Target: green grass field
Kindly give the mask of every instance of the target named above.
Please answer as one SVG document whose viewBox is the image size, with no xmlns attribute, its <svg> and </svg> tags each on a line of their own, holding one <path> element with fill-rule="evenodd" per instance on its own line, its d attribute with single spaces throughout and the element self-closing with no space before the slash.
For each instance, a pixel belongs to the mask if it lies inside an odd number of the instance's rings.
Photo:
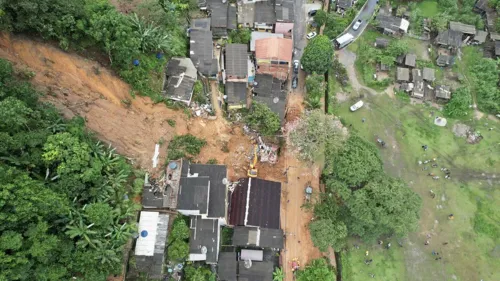
<svg viewBox="0 0 500 281">
<path fill-rule="evenodd" d="M 430 18 L 434 16 L 438 13 L 438 4 L 436 0 L 426 0 L 421 2 L 416 6 L 421 10 L 422 17 Z"/>
<path fill-rule="evenodd" d="M 368 140 L 374 142 L 377 135 L 387 143 L 387 148 L 380 148 L 386 170 L 392 175 L 403 178 L 413 190 L 423 198 L 423 204 L 419 229 L 405 240 L 402 247 L 398 247 L 396 238 L 387 239 L 385 243 L 391 242 L 392 246 L 390 251 L 377 245 L 367 245 L 357 242 L 361 249 L 352 250 L 353 240 L 349 245 L 349 250 L 343 260 L 345 281 L 371 280 L 500 280 L 500 272 L 497 268 L 500 263 L 500 170 L 500 125 L 498 120 L 449 120 L 446 128 L 433 125 L 434 116 L 439 116 L 439 110 L 425 105 L 411 105 L 406 101 L 383 95 L 363 99 L 366 105 L 357 112 L 349 112 L 348 108 L 356 99 L 340 104 L 337 108 L 337 114 L 347 126 L 352 123 L 352 129 L 357 131 Z M 458 122 L 468 125 L 480 132 L 484 138 L 479 144 L 467 144 L 464 138 L 456 137 L 452 131 L 453 125 Z M 439 168 L 429 168 L 425 172 L 417 162 L 435 158 Z M 451 171 L 452 179 L 446 180 L 439 167 L 447 167 Z M 364 263 L 366 250 L 370 251 L 369 257 L 374 260 L 370 266 Z M 431 171 L 442 178 L 436 181 L 426 175 Z M 431 251 L 439 252 L 442 259 L 436 261 Z M 430 147 L 426 153 L 421 147 L 425 143 Z M 430 195 L 431 188 L 437 196 L 433 199 Z M 424 246 L 428 233 L 430 245 Z M 454 214 L 454 220 L 448 220 L 448 214 Z M 366 118 L 366 122 L 362 123 L 362 118 Z M 370 279 L 372 272 L 376 276 Z"/>
</svg>

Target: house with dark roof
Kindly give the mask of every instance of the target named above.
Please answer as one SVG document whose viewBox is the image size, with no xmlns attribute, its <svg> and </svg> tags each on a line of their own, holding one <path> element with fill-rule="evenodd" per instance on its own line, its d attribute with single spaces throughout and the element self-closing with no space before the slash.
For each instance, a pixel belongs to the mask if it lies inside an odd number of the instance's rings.
<svg viewBox="0 0 500 281">
<path fill-rule="evenodd" d="M 218 75 L 219 69 L 217 58 L 215 58 L 213 50 L 212 33 L 211 31 L 194 29 L 189 31 L 190 49 L 190 58 L 198 71 L 201 75 L 210 79 L 217 79 Z"/>
<path fill-rule="evenodd" d="M 189 106 L 193 93 L 193 88 L 195 83 L 197 79 L 197 72 L 192 62 L 189 58 L 173 57 L 168 63 L 166 67 L 164 83 L 162 89 L 162 94 L 166 96 L 169 99 L 182 102 Z"/>
<path fill-rule="evenodd" d="M 449 100 L 451 97 L 451 91 L 449 86 L 442 85 L 438 85 L 435 89 L 435 94 L 436 98 L 444 99 Z"/>
<path fill-rule="evenodd" d="M 431 68 L 424 67 L 423 70 L 423 80 L 429 82 L 433 82 L 435 79 L 435 70 Z"/>
<path fill-rule="evenodd" d="M 437 60 L 436 59 L 436 64 L 441 67 L 446 67 L 454 64 L 454 57 L 448 55 L 440 54 L 439 53 Z"/>
<path fill-rule="evenodd" d="M 244 44 L 229 44 L 225 47 L 224 62 L 224 68 L 225 81 L 232 82 L 248 82 L 248 68 L 249 62 L 248 49 L 248 45 Z"/>
<path fill-rule="evenodd" d="M 414 54 L 407 54 L 405 57 L 405 61 L 404 65 L 410 67 L 415 67 L 416 65 L 416 55 Z"/>
<path fill-rule="evenodd" d="M 226 102 L 229 110 L 244 108 L 246 107 L 247 101 L 247 83 L 245 82 L 226 82 L 225 86 L 225 90 Z"/>
<path fill-rule="evenodd" d="M 353 0 L 337 0 L 336 7 L 337 12 L 347 11 L 347 10 L 353 6 L 354 2 Z"/>
<path fill-rule="evenodd" d="M 435 42 L 438 46 L 447 48 L 452 50 L 453 51 L 457 51 L 462 45 L 462 41 L 463 33 L 459 31 L 449 29 L 444 31 L 439 32 L 438 36 L 436 37 Z"/>
<path fill-rule="evenodd" d="M 218 280 L 223 281 L 237 281 L 237 253 L 235 252 L 220 252 L 219 254 L 219 258 L 217 268 L 217 272 Z"/>
<path fill-rule="evenodd" d="M 386 14 L 382 12 L 380 12 L 377 16 L 376 18 L 377 26 L 384 34 L 395 35 L 399 35 L 405 33 L 407 33 L 409 26 L 409 21 L 405 19 L 393 16 L 389 14 Z"/>
<path fill-rule="evenodd" d="M 191 19 L 191 29 L 201 30 L 210 31 L 211 23 L 211 18 L 199 18 L 197 19 Z"/>
<path fill-rule="evenodd" d="M 211 4 L 209 8 L 209 14 L 211 17 L 211 27 L 212 33 L 214 38 L 218 38 L 227 37 L 228 33 L 228 4 L 221 1 Z"/>
<path fill-rule="evenodd" d="M 254 96 L 252 100 L 266 104 L 269 108 L 279 116 L 280 120 L 284 120 L 285 115 L 287 94 L 286 81 L 281 80 L 272 76 L 268 74 L 256 74 L 254 85 L 252 91 Z"/>
<path fill-rule="evenodd" d="M 254 28 L 259 31 L 267 31 L 271 32 L 273 29 L 276 22 L 275 0 L 271 0 L 269 1 L 260 1 L 255 3 L 255 9 Z"/>
<path fill-rule="evenodd" d="M 264 248 L 279 249 L 283 249 L 284 245 L 284 235 L 283 230 L 279 229 L 273 229 L 257 227 L 235 226 L 234 229 L 232 240 L 233 245 L 239 247 Z"/>
<path fill-rule="evenodd" d="M 139 272 L 146 273 L 150 278 L 159 279 L 163 277 L 163 272 L 165 256 L 165 247 L 168 233 L 169 215 L 165 214 L 161 214 L 158 212 L 144 211 L 140 212 L 138 228 L 139 234 L 136 240 L 134 255 L 136 263 L 136 267 Z"/>
<path fill-rule="evenodd" d="M 409 73 L 409 69 L 407 68 L 398 67 L 397 70 L 397 81 L 404 82 L 405 82 L 409 81 L 409 77 L 410 77 Z"/>
<path fill-rule="evenodd" d="M 488 0 L 477 0 L 474 6 L 473 10 L 478 13 L 482 14 L 486 13 L 486 12 L 489 7 L 488 6 Z"/>
<path fill-rule="evenodd" d="M 278 34 L 282 34 L 288 38 L 291 38 L 294 25 L 295 16 L 294 11 L 295 5 L 293 0 L 277 0 L 275 6 L 276 18 L 276 22 L 274 32 Z"/>
<path fill-rule="evenodd" d="M 287 79 L 290 66 L 291 66 L 293 50 L 293 42 L 291 39 L 283 38 L 268 38 L 264 39 L 259 39 L 255 41 L 255 56 L 257 67 L 257 74 L 269 74 L 279 79 L 283 80 Z"/>
<path fill-rule="evenodd" d="M 461 33 L 474 36 L 476 33 L 476 29 L 474 25 L 462 24 L 464 23 L 451 21 L 449 23 L 449 29 L 453 31 L 461 32 Z"/>
<path fill-rule="evenodd" d="M 221 226 L 219 220 L 215 219 L 206 219 L 199 216 L 190 216 L 190 225 L 189 252 L 188 261 L 203 261 L 208 264 L 217 264 L 219 255 L 220 245 L 220 230 Z"/>
<path fill-rule="evenodd" d="M 281 183 L 255 178 L 243 178 L 237 183 L 231 194 L 229 213 L 229 224 L 235 226 L 250 226 L 274 229 L 280 229 L 280 212 L 281 190 Z"/>
<path fill-rule="evenodd" d="M 390 41 L 388 39 L 384 38 L 376 38 L 376 40 L 374 46 L 378 48 L 384 48 L 388 47 Z"/>
<path fill-rule="evenodd" d="M 412 72 L 412 82 L 414 86 L 412 92 L 412 96 L 416 98 L 423 99 L 424 97 L 424 85 L 423 74 L 421 70 L 419 69 L 413 69 Z"/>
<path fill-rule="evenodd" d="M 242 261 L 238 261 L 238 281 L 273 281 L 273 276 L 274 266 L 273 262 L 256 262 Z"/>
<path fill-rule="evenodd" d="M 475 35 L 473 41 L 475 44 L 482 44 L 486 42 L 486 38 L 488 34 L 486 31 L 478 30 L 477 30 Z"/>
</svg>

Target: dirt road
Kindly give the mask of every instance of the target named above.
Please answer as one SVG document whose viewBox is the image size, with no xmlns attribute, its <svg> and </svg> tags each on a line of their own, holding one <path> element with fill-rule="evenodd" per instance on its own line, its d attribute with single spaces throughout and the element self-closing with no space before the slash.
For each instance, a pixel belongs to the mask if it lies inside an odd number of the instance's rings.
<svg viewBox="0 0 500 281">
<path fill-rule="evenodd" d="M 284 153 L 284 164 L 286 168 L 286 180 L 283 184 L 282 205 L 281 215 L 282 227 L 285 233 L 285 248 L 283 252 L 283 266 L 285 270 L 286 281 L 293 281 L 293 274 L 291 270 L 290 263 L 293 259 L 298 259 L 301 265 L 305 266 L 310 260 L 321 257 L 319 250 L 313 246 L 308 229 L 308 224 L 311 220 L 312 216 L 312 212 L 301 209 L 301 207 L 305 202 L 305 188 L 309 183 L 313 188 L 313 194 L 318 194 L 319 190 L 319 182 L 320 170 L 318 166 L 302 162 L 297 159 L 292 151 L 287 149 Z M 291 93 L 289 97 L 288 105 L 287 122 L 293 122 L 303 111 L 303 98 L 302 93 Z"/>
<path fill-rule="evenodd" d="M 43 99 L 52 103 L 68 118 L 80 115 L 86 119 L 88 129 L 96 133 L 99 139 L 116 147 L 117 152 L 130 158 L 134 164 L 152 172 L 152 159 L 155 143 L 163 142 L 160 152 L 160 163 L 164 163 L 168 143 L 175 136 L 189 133 L 208 141 L 196 160 L 201 163 L 205 163 L 212 158 L 228 166 L 230 180 L 235 180 L 246 175 L 246 168 L 249 162 L 247 155 L 252 149 L 251 141 L 238 126 L 234 126 L 222 118 L 212 121 L 199 118 L 190 118 L 181 111 L 170 109 L 161 104 L 153 104 L 149 98 L 137 96 L 133 99 L 130 95 L 130 87 L 109 71 L 97 63 L 76 55 L 68 53 L 50 45 L 14 36 L 3 34 L 0 37 L 0 57 L 9 60 L 21 71 L 31 70 L 36 74 L 31 81 L 39 90 L 46 94 Z M 260 165 L 260 176 L 267 179 L 283 180 L 282 163 L 272 166 L 264 164 Z M 167 120 L 175 120 L 176 124 L 173 128 L 168 124 Z"/>
</svg>

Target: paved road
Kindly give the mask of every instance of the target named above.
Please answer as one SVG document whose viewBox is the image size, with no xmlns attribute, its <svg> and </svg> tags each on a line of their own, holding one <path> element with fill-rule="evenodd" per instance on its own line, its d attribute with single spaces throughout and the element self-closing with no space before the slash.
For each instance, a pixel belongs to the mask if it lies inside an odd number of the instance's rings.
<svg viewBox="0 0 500 281">
<path fill-rule="evenodd" d="M 368 24 L 368 21 L 372 16 L 376 8 L 378 0 L 368 0 L 366 4 L 365 4 L 363 8 L 354 19 L 346 31 L 346 32 L 351 34 L 354 36 L 355 40 L 361 35 Z M 362 19 L 362 23 L 358 30 L 355 31 L 351 28 L 358 19 Z"/>
<path fill-rule="evenodd" d="M 293 31 L 294 47 L 295 54 L 294 55 L 294 59 L 300 60 L 304 49 L 307 43 L 305 37 L 307 29 L 306 28 L 307 16 L 306 18 L 305 6 L 306 0 L 295 0 L 294 10 L 295 18 L 294 22 L 295 22 Z"/>
</svg>

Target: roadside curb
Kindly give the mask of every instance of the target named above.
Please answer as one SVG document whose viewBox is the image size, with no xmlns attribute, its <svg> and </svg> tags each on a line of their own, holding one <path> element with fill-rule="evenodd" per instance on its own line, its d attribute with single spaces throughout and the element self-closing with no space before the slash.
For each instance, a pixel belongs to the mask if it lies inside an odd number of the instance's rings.
<svg viewBox="0 0 500 281">
<path fill-rule="evenodd" d="M 345 34 L 346 34 L 353 24 L 353 22 L 351 22 L 345 30 L 338 36 L 334 39 L 330 40 L 333 41 L 339 38 Z M 362 28 L 362 29 L 359 34 L 359 35 L 354 38 L 354 40 L 344 47 L 344 48 L 356 41 L 362 34 L 368 25 L 368 23 Z M 354 20 L 359 17 L 365 7 L 369 2 L 371 0 L 367 0 L 365 3 L 358 12 L 355 17 Z M 375 12 L 377 9 L 374 10 L 374 11 Z M 371 20 L 371 17 L 370 19 L 368 22 Z M 373 15 L 372 16 L 373 18 Z"/>
</svg>

